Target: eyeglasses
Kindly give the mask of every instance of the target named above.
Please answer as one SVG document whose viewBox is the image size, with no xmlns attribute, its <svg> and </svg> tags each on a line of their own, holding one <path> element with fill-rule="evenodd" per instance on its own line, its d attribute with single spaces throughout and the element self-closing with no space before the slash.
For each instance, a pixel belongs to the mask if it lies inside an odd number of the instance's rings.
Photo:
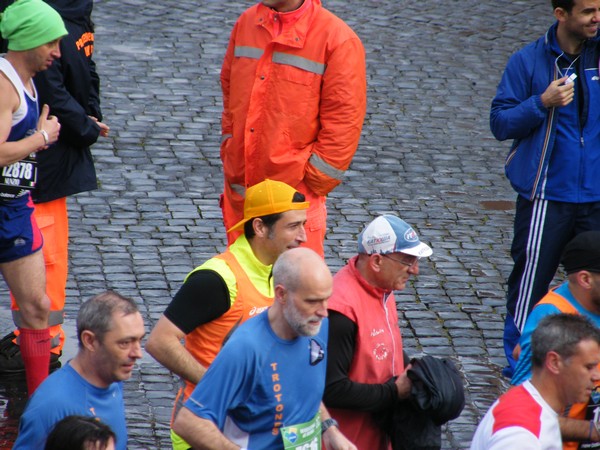
<svg viewBox="0 0 600 450">
<path fill-rule="evenodd" d="M 394 261 L 402 264 L 410 268 L 414 267 L 417 264 L 421 258 L 419 257 L 414 257 L 414 261 L 413 259 L 412 262 L 409 262 L 402 260 L 394 258 L 386 254 L 382 254 L 381 256 L 388 258 Z"/>
</svg>

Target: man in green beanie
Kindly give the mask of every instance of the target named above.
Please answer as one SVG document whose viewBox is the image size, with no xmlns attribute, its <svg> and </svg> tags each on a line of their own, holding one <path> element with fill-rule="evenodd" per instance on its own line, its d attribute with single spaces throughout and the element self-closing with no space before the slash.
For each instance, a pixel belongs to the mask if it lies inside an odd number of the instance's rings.
<svg viewBox="0 0 600 450">
<path fill-rule="evenodd" d="M 8 53 L 0 61 L 0 166 L 0 270 L 21 311 L 21 320 L 18 325 L 20 333 L 20 345 L 26 371 L 28 390 L 30 395 L 48 375 L 50 359 L 50 338 L 48 323 L 50 302 L 45 293 L 45 268 L 42 251 L 43 239 L 33 216 L 33 205 L 30 192 L 35 186 L 37 174 L 36 152 L 46 149 L 58 139 L 60 125 L 55 117 L 49 115 L 49 107 L 44 105 L 40 114 L 37 102 L 37 94 L 32 78 L 37 72 L 47 69 L 56 58 L 60 57 L 59 42 L 67 33 L 60 15 L 53 9 L 41 0 L 18 0 L 5 10 L 0 19 L 0 32 L 3 38 L 8 41 Z"/>
<path fill-rule="evenodd" d="M 51 301 L 48 325 L 50 330 L 51 342 L 50 372 L 61 365 L 59 359 L 66 338 L 61 326 L 64 321 L 64 308 L 67 294 L 69 226 L 68 219 L 67 197 L 78 193 L 97 189 L 97 177 L 90 147 L 101 137 L 108 135 L 109 127 L 102 122 L 102 112 L 100 106 L 100 80 L 93 57 L 94 49 L 94 27 L 91 17 L 94 0 L 43 0 L 60 14 L 69 34 L 60 40 L 60 57 L 46 70 L 37 73 L 33 80 L 39 95 L 38 103 L 48 105 L 61 124 L 60 136 L 50 151 L 37 153 L 38 175 L 35 189 L 31 194 L 35 206 L 34 215 L 46 243 L 51 240 L 53 244 L 43 246 L 46 276 L 46 294 Z M 0 378 L 6 375 L 13 377 L 25 376 L 25 369 L 17 338 L 18 330 L 12 331 L 0 339 Z M 14 323 L 19 323 L 21 312 L 12 298 L 11 309 Z"/>
</svg>

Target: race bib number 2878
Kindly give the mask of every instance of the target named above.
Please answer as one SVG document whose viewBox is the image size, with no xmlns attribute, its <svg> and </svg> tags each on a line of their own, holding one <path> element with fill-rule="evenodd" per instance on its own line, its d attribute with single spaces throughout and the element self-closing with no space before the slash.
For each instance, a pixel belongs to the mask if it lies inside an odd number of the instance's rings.
<svg viewBox="0 0 600 450">
<path fill-rule="evenodd" d="M 35 186 L 37 175 L 37 161 L 33 160 L 22 160 L 2 168 L 0 183 L 0 185 L 17 187 L 23 189 L 33 189 Z"/>
</svg>

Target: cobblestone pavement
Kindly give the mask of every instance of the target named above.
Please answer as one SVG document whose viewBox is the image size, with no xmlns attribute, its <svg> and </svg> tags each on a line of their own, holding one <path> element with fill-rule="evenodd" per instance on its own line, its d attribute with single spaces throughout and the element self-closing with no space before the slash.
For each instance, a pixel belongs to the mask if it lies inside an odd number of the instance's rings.
<svg viewBox="0 0 600 450">
<path fill-rule="evenodd" d="M 488 127 L 489 105 L 509 54 L 542 34 L 551 23 L 551 8 L 548 0 L 450 0 L 446 1 L 324 0 L 327 7 L 348 22 L 361 37 L 367 50 L 369 103 L 361 144 L 343 185 L 330 195 L 326 249 L 328 265 L 336 272 L 355 251 L 355 237 L 364 224 L 380 213 L 395 212 L 411 223 L 434 250 L 434 255 L 421 265 L 419 278 L 398 296 L 402 330 L 408 353 L 451 357 L 463 373 L 468 402 L 461 416 L 444 428 L 443 449 L 467 449 L 479 418 L 508 384 L 499 375 L 502 363 L 501 336 L 505 283 L 509 272 L 514 194 L 503 175 L 503 162 L 509 144 L 494 141 Z M 236 18 L 251 1 L 181 0 L 101 0 L 95 5 L 96 59 L 102 79 L 105 121 L 111 126 L 111 137 L 93 147 L 101 189 L 69 199 L 71 223 L 71 273 L 68 286 L 67 323 L 70 339 L 66 352 L 74 352 L 73 321 L 81 301 L 109 287 L 140 301 L 148 329 L 155 323 L 190 269 L 224 248 L 224 234 L 217 202 L 222 183 L 219 155 L 221 98 L 218 78 L 228 36 Z M 130 449 L 169 449 L 168 426 L 177 380 L 147 355 L 125 385 Z M 18 388 L 4 381 L 0 386 L 0 448 L 9 448 L 17 427 L 12 410 L 19 407 Z M 3 331 L 11 327 L 5 294 L 0 319 Z"/>
</svg>

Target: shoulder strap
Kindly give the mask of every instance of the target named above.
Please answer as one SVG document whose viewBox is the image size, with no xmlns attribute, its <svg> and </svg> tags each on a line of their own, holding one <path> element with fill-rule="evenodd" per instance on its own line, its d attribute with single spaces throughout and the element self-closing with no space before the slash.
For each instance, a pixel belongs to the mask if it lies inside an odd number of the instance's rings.
<svg viewBox="0 0 600 450">
<path fill-rule="evenodd" d="M 558 308 L 561 312 L 566 313 L 575 314 L 579 314 L 579 312 L 567 299 L 562 296 L 558 294 L 553 290 L 550 290 L 547 295 L 542 298 L 536 306 L 544 304 L 549 304 L 554 306 Z"/>
</svg>

